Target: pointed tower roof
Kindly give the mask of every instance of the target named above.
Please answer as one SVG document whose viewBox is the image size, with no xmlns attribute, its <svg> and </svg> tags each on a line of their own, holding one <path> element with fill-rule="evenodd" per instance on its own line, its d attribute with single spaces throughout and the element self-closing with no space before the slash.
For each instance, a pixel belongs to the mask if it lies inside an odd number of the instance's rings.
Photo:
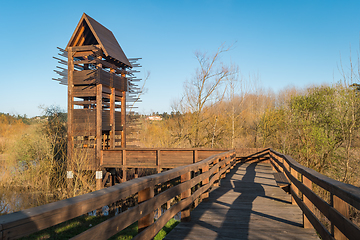
<svg viewBox="0 0 360 240">
<path fill-rule="evenodd" d="M 105 55 L 116 62 L 118 61 L 124 64 L 129 67 L 131 67 L 131 65 L 112 32 L 108 29 L 84 13 L 83 14 L 69 42 L 66 48 L 75 46 L 92 45 L 100 45 Z"/>
</svg>

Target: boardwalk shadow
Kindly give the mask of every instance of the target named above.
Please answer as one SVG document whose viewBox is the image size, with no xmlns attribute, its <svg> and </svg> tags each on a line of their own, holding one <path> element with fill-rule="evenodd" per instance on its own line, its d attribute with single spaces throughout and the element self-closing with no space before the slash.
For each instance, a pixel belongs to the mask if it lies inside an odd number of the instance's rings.
<svg viewBox="0 0 360 240">
<path fill-rule="evenodd" d="M 264 187 L 255 181 L 255 177 L 258 179 L 269 179 L 268 177 L 260 176 L 255 176 L 258 174 L 269 174 L 269 172 L 263 172 L 261 169 L 264 165 L 257 165 L 262 162 L 253 162 L 246 167 L 246 171 L 242 178 L 230 176 L 222 180 L 221 186 L 225 188 L 229 187 L 230 184 L 232 188 L 229 190 L 240 194 L 230 205 L 220 228 L 218 231 L 218 237 L 215 239 L 224 239 L 221 237 L 232 237 L 238 239 L 248 239 L 251 216 L 261 217 L 267 220 L 273 220 L 295 226 L 301 227 L 301 224 L 267 214 L 258 210 L 254 210 L 254 201 L 259 197 L 264 198 L 283 203 L 289 203 L 291 202 L 269 196 L 266 196 Z M 261 168 L 260 171 L 256 171 L 256 168 Z M 237 170 L 242 166 L 238 165 Z M 258 220 L 259 224 L 262 223 Z"/>
<path fill-rule="evenodd" d="M 225 188 L 228 190 L 225 192 L 233 191 L 236 195 L 240 194 L 229 206 L 229 207 L 221 225 L 217 232 L 218 234 L 216 239 L 220 239 L 223 237 L 233 237 L 239 239 L 247 239 L 249 230 L 250 217 L 252 213 L 253 203 L 256 198 L 261 196 L 265 196 L 265 191 L 260 183 L 255 183 L 254 181 L 256 174 L 255 168 L 258 163 L 254 162 L 249 164 L 246 168 L 246 173 L 242 176 L 229 176 L 221 181 L 221 188 Z M 238 164 L 237 168 L 233 170 L 238 170 L 243 164 Z M 224 195 L 221 195 L 217 198 L 219 202 Z M 227 201 L 227 200 L 224 196 L 224 200 Z"/>
<path fill-rule="evenodd" d="M 258 209 L 253 208 L 254 201 L 259 197 L 273 200 L 271 201 L 282 203 L 289 203 L 288 201 L 265 195 L 265 190 L 261 183 L 256 183 L 255 178 L 259 181 L 264 178 L 264 174 L 269 174 L 261 171 L 264 165 L 259 165 L 260 162 L 254 162 L 252 163 L 239 163 L 225 178 L 221 180 L 221 186 L 212 191 L 208 202 L 201 203 L 191 214 L 192 221 L 188 223 L 183 223 L 178 225 L 179 229 L 173 233 L 180 239 L 185 238 L 197 232 L 199 235 L 203 231 L 207 231 L 207 236 L 210 231 L 213 239 L 247 239 L 249 235 L 251 217 L 256 217 L 260 224 L 265 224 L 269 220 L 298 227 L 302 225 L 276 216 L 269 215 Z M 257 175 L 256 169 L 260 170 L 263 177 Z M 272 187 L 277 187 L 266 182 L 265 185 Z"/>
</svg>

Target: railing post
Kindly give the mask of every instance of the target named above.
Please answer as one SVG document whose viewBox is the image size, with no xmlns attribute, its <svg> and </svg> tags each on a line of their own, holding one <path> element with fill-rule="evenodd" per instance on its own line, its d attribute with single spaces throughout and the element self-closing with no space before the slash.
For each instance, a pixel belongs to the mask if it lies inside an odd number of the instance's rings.
<svg viewBox="0 0 360 240">
<path fill-rule="evenodd" d="M 153 223 L 154 219 L 154 211 L 151 211 L 151 213 L 139 219 L 138 224 L 138 231 L 139 233 L 145 229 L 147 227 Z M 154 186 L 147 188 L 138 192 L 138 202 L 139 204 L 149 199 L 154 197 Z"/>
<path fill-rule="evenodd" d="M 275 165 L 275 161 L 273 159 L 271 151 L 269 149 L 269 158 L 271 166 L 273 171 L 276 171 Z"/>
<path fill-rule="evenodd" d="M 279 163 L 281 161 L 279 157 L 276 155 L 275 156 L 275 157 L 277 161 L 274 161 L 276 165 L 276 166 L 280 171 L 281 167 Z"/>
<path fill-rule="evenodd" d="M 161 204 L 157 210 L 157 217 L 159 218 L 162 214 L 162 206 Z M 158 186 L 156 190 L 158 195 L 160 192 L 161 194 L 162 186 L 162 185 Z"/>
<path fill-rule="evenodd" d="M 122 171 L 122 181 L 120 182 L 126 182 L 126 164 L 127 166 L 126 159 L 126 150 L 122 150 L 122 166 L 123 164 Z"/>
<path fill-rule="evenodd" d="M 208 191 L 204 192 L 201 196 L 201 201 L 207 201 L 209 197 L 209 192 Z M 209 165 L 205 164 L 207 165 L 202 168 L 202 173 L 204 173 L 208 171 L 209 171 Z M 207 178 L 202 181 L 202 186 L 207 185 L 205 184 L 209 184 L 209 178 Z"/>
<path fill-rule="evenodd" d="M 186 222 L 190 221 L 190 208 L 191 204 L 185 208 L 181 211 L 181 222 Z M 181 175 L 181 182 L 185 182 L 191 179 L 191 172 L 184 173 L 186 174 Z M 181 193 L 181 199 L 184 199 L 191 196 L 191 188 L 190 188 Z"/>
<path fill-rule="evenodd" d="M 312 190 L 312 181 L 308 179 L 308 178 L 303 175 L 302 176 L 302 182 L 305 186 L 311 190 Z M 311 212 L 313 211 L 313 205 L 311 201 L 303 194 L 303 200 L 304 204 L 308 207 Z M 310 222 L 303 212 L 303 222 L 304 228 L 313 228 L 312 224 Z"/>
<path fill-rule="evenodd" d="M 166 204 L 166 208 L 167 210 L 170 209 L 171 205 L 171 200 L 168 200 Z M 167 189 L 171 188 L 170 187 L 170 182 L 168 182 L 166 188 Z"/>
<path fill-rule="evenodd" d="M 193 163 L 196 163 L 198 160 L 198 151 L 197 150 L 193 150 Z"/>
<path fill-rule="evenodd" d="M 135 168 L 134 171 L 134 178 L 138 178 L 138 168 Z"/>
<path fill-rule="evenodd" d="M 298 179 L 298 172 L 294 169 L 290 167 L 288 168 L 290 168 L 290 172 L 293 177 L 297 179 Z M 298 195 L 299 195 L 299 191 L 297 187 L 292 183 L 291 184 L 291 191 Z M 293 205 L 296 205 L 297 204 L 294 197 L 292 195 L 291 200 Z"/>
<path fill-rule="evenodd" d="M 193 208 L 196 208 L 198 206 L 201 196 L 197 198 L 196 198 L 193 203 Z M 197 171 L 192 172 L 192 178 L 194 178 L 198 176 L 200 172 L 199 170 Z M 197 183 L 194 187 L 194 191 L 192 193 L 198 190 L 199 186 L 200 183 Z"/>
<path fill-rule="evenodd" d="M 160 161 L 161 159 L 160 158 L 161 154 L 160 156 L 161 153 L 160 150 L 156 150 L 156 158 L 157 172 L 160 173 L 161 172 Z"/>
<path fill-rule="evenodd" d="M 103 175 L 102 171 L 97 171 L 95 172 L 96 178 L 96 190 L 99 190 L 103 188 L 102 182 L 103 180 Z"/>
<path fill-rule="evenodd" d="M 226 162 L 226 168 L 231 162 L 231 157 L 232 156 L 228 155 L 226 157 L 227 161 Z M 229 173 L 231 168 L 229 167 L 226 171 L 226 173 Z"/>
<path fill-rule="evenodd" d="M 218 179 L 214 181 L 213 186 L 219 186 L 220 180 L 221 179 Z M 219 172 L 219 168 L 217 166 L 215 172 L 214 170 L 214 175 L 215 175 Z M 216 159 L 213 163 L 214 167 L 219 161 L 219 159 Z"/>
<path fill-rule="evenodd" d="M 230 158 L 232 160 L 229 162 L 236 161 L 236 153 L 232 153 L 235 154 L 234 159 Z M 231 165 L 230 169 L 233 169 L 235 165 L 234 163 L 231 163 Z M 231 156 L 232 156 L 232 155 L 231 154 Z"/>
<path fill-rule="evenodd" d="M 226 157 L 223 157 L 219 160 L 224 163 L 225 161 L 225 164 L 220 167 L 220 170 L 226 167 L 226 163 L 225 160 L 226 162 Z M 221 173 L 220 179 L 222 179 L 226 177 L 226 173 L 225 171 L 222 175 Z"/>
<path fill-rule="evenodd" d="M 123 167 L 122 170 L 122 182 L 126 182 L 127 180 L 127 172 L 125 167 Z"/>
<path fill-rule="evenodd" d="M 349 218 L 349 204 L 340 198 L 335 195 L 331 194 L 332 198 L 333 207 L 340 213 L 344 216 L 344 217 Z M 337 227 L 332 224 L 332 228 L 334 232 L 333 231 L 334 237 L 335 239 L 344 240 L 348 239 Z"/>
</svg>

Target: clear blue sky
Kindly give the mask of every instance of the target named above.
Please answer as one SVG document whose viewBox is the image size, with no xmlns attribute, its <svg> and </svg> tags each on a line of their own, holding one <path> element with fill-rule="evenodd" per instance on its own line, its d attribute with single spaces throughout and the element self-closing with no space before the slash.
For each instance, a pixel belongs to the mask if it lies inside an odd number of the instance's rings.
<svg viewBox="0 0 360 240">
<path fill-rule="evenodd" d="M 65 48 L 83 12 L 86 13 L 112 31 L 128 57 L 142 57 L 142 72 L 151 71 L 151 77 L 147 83 L 148 92 L 142 97 L 143 101 L 139 107 L 141 113 L 170 111 L 173 100 L 181 96 L 184 81 L 192 76 L 197 66 L 194 56 L 195 50 L 213 52 L 224 42 L 230 44 L 236 42 L 234 49 L 222 57 L 224 61 L 231 61 L 239 65 L 242 75 L 259 74 L 262 88 L 272 88 L 275 92 L 289 85 L 303 87 L 311 84 L 332 83 L 340 78 L 338 67 L 340 59 L 347 65 L 351 46 L 354 58 L 359 48 L 360 16 L 360 1 L 217 1 L 53 1 L 18 1 L 0 1 L 0 44 L 1 48 L 0 69 L 0 112 L 32 116 L 41 115 L 40 105 L 48 106 L 57 105 L 66 110 L 67 88 L 50 79 L 57 76 L 53 71 L 58 63 L 52 57 L 57 55 L 57 46 Z"/>
</svg>

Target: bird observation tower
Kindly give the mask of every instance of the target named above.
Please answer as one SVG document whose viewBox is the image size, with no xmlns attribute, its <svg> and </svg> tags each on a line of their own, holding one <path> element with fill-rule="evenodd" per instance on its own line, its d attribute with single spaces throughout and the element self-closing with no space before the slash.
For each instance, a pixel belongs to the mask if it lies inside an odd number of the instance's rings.
<svg viewBox="0 0 360 240">
<path fill-rule="evenodd" d="M 126 115 L 127 103 L 133 103 L 138 101 L 139 89 L 135 83 L 140 80 L 135 77 L 133 73 L 140 72 L 133 69 L 141 66 L 136 62 L 141 58 L 128 59 L 111 31 L 84 13 L 81 18 L 65 49 L 58 48 L 60 57 L 55 57 L 62 66 L 57 66 L 56 72 L 61 76 L 57 80 L 68 86 L 68 163 L 79 157 L 83 160 L 81 170 L 100 170 L 100 157 L 101 150 L 108 149 L 125 148 L 127 144 L 127 123 L 130 117 Z"/>
</svg>

